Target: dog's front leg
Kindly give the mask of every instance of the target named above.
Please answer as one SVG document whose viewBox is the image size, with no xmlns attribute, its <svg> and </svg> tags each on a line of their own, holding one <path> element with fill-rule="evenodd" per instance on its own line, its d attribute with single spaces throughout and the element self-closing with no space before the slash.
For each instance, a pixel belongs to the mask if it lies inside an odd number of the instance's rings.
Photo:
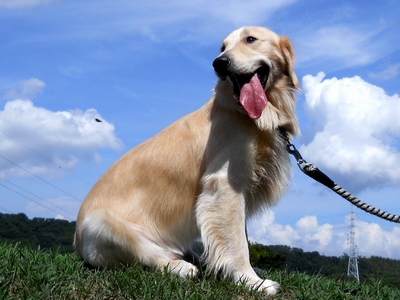
<svg viewBox="0 0 400 300">
<path fill-rule="evenodd" d="M 263 291 L 269 294 L 275 294 L 279 287 L 279 283 L 269 280 L 261 280 L 254 271 L 250 264 L 248 247 L 245 229 L 245 199 L 242 192 L 232 188 L 227 177 L 220 174 L 214 174 L 206 177 L 203 182 L 203 189 L 198 199 L 196 210 L 196 216 L 201 235 L 205 248 L 204 257 L 209 269 L 214 269 L 216 272 L 221 270 L 225 277 L 231 277 L 237 285 L 244 281 L 249 288 Z"/>
</svg>

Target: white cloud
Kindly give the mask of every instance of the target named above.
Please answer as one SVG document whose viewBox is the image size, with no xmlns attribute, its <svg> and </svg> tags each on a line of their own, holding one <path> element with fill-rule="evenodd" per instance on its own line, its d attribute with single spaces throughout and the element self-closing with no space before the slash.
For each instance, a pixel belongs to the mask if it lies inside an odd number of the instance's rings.
<svg viewBox="0 0 400 300">
<path fill-rule="evenodd" d="M 87 40 L 96 39 L 113 39 L 127 36 L 144 35 L 152 42 L 159 43 L 165 42 L 173 43 L 191 40 L 195 40 L 200 43 L 214 43 L 222 38 L 221 33 L 226 34 L 240 26 L 249 25 L 262 25 L 276 11 L 293 3 L 298 0 L 267 1 L 249 0 L 245 2 L 238 0 L 231 0 L 228 6 L 225 0 L 206 0 L 184 1 L 175 0 L 162 2 L 146 1 L 109 1 L 97 6 L 97 2 L 89 0 L 73 3 L 71 11 L 84 13 L 86 17 L 68 27 L 68 39 L 75 38 Z M 53 38 L 58 39 L 64 36 L 58 32 Z M 129 47 L 142 47 L 136 44 Z M 143 48 L 148 51 L 148 47 Z"/>
<path fill-rule="evenodd" d="M 269 212 L 264 213 L 261 218 L 249 223 L 249 239 L 252 240 L 261 241 L 265 244 L 271 244 L 288 245 L 292 244 L 292 242 L 300 239 L 299 235 L 291 226 L 287 225 L 285 226 L 275 223 L 275 214 L 271 211 L 267 211 Z M 252 226 L 258 226 L 255 228 Z"/>
<path fill-rule="evenodd" d="M 209 0 L 205 1 L 199 0 L 197 1 L 186 1 L 184 7 L 181 1 L 175 1 L 172 8 L 175 13 L 182 12 L 186 15 L 191 15 L 191 19 L 182 19 L 182 21 L 190 21 L 197 25 L 188 27 L 192 32 L 185 32 L 182 36 L 182 31 L 179 30 L 180 36 L 179 41 L 194 40 L 201 43 L 220 42 L 224 36 L 220 34 L 228 34 L 235 29 L 245 26 L 264 26 L 271 15 L 278 10 L 297 2 L 297 0 L 268 1 L 248 0 L 250 1 L 233 0 L 227 5 L 226 1 L 218 0 L 217 1 Z"/>
<path fill-rule="evenodd" d="M 37 96 L 35 95 L 42 93 L 44 88 L 45 88 L 45 83 L 42 81 L 36 78 L 32 78 L 27 80 L 19 81 L 18 84 L 17 88 L 9 91 L 7 93 L 4 98 L 10 99 L 24 98 L 23 99 L 29 98 L 33 98 Z"/>
<path fill-rule="evenodd" d="M 356 235 L 356 242 L 358 250 L 359 255 L 364 256 L 372 256 L 370 255 L 379 256 L 400 259 L 400 238 L 400 227 L 393 227 L 391 231 L 386 231 L 377 224 L 373 223 L 369 223 L 362 221 L 357 221 L 355 229 Z"/>
<path fill-rule="evenodd" d="M 250 0 L 245 2 L 240 0 L 234 0 L 229 2 L 228 6 L 225 1 L 217 1 L 209 0 L 207 1 L 197 1 L 187 2 L 189 10 L 195 8 L 198 10 L 202 11 L 204 15 L 211 15 L 217 21 L 223 20 L 234 25 L 239 26 L 258 24 L 264 21 L 276 10 L 288 5 L 293 4 L 297 0 L 269 1 Z M 178 6 L 182 3 L 181 2 L 177 2 Z"/>
<path fill-rule="evenodd" d="M 325 224 L 321 226 L 318 225 L 317 216 L 305 216 L 296 223 L 296 227 L 298 231 L 302 236 L 305 243 L 311 243 L 315 242 L 321 247 L 327 246 L 332 239 L 332 225 L 328 224 Z"/>
<path fill-rule="evenodd" d="M 397 76 L 399 72 L 400 66 L 400 64 L 392 64 L 394 65 L 390 65 L 385 69 L 381 71 L 377 72 L 370 72 L 368 75 L 372 78 L 378 79 L 387 80 L 391 79 Z"/>
<path fill-rule="evenodd" d="M 48 4 L 55 1 L 56 0 L 0 0 L 0 9 L 1 7 L 8 8 L 18 8 L 31 7 L 46 4 Z"/>
<path fill-rule="evenodd" d="M 338 79 L 334 78 L 324 80 L 325 74 L 320 72 L 317 76 L 308 75 L 303 78 L 303 85 L 305 96 L 305 109 L 314 126 L 311 130 L 312 140 L 300 148 L 305 158 L 319 167 L 323 170 L 328 170 L 331 174 L 340 175 L 341 181 L 335 180 L 337 184 L 351 186 L 353 192 L 369 187 L 376 187 L 388 185 L 398 185 L 400 178 L 400 154 L 395 145 L 400 137 L 400 99 L 397 94 L 390 96 L 382 89 L 366 82 L 359 77 Z"/>
<path fill-rule="evenodd" d="M 261 219 L 258 219 L 249 223 L 249 240 L 256 241 L 268 245 L 286 245 L 300 247 L 309 251 L 324 251 L 325 247 L 332 241 L 332 225 L 328 224 L 319 225 L 316 216 L 306 216 L 297 221 L 294 227 L 287 225 L 283 225 L 275 223 L 275 215 L 271 210 L 263 215 Z"/>
<path fill-rule="evenodd" d="M 85 111 L 77 110 L 53 112 L 44 108 L 37 107 L 29 100 L 17 99 L 6 103 L 4 109 L 0 111 L 0 148 L 1 152 L 0 165 L 0 173 L 1 177 L 14 176 L 29 176 L 29 174 L 14 164 L 16 164 L 38 175 L 52 176 L 56 171 L 52 162 L 67 170 L 73 169 L 80 161 L 99 162 L 100 157 L 97 151 L 103 148 L 110 148 L 116 150 L 121 148 L 122 143 L 115 135 L 113 125 L 101 118 L 100 114 L 93 108 Z M 100 118 L 103 122 L 96 122 L 94 118 Z"/>
<path fill-rule="evenodd" d="M 307 65 L 307 67 L 317 64 L 324 63 L 325 67 L 330 62 L 332 68 L 338 69 L 342 69 L 353 66 L 365 65 L 373 62 L 380 58 L 388 51 L 389 47 L 385 47 L 386 42 L 376 38 L 376 35 L 383 29 L 375 28 L 359 28 L 353 25 L 339 25 L 333 26 L 307 27 L 296 36 L 293 37 L 295 45 L 298 61 L 298 65 L 303 66 Z"/>
<path fill-rule="evenodd" d="M 293 226 L 279 224 L 275 222 L 275 214 L 270 211 L 262 215 L 260 219 L 254 220 L 248 223 L 248 229 L 249 241 L 256 242 L 266 245 L 286 245 L 292 247 L 302 248 L 306 251 L 317 251 L 322 254 L 334 256 L 339 256 L 345 253 L 349 253 L 349 246 L 347 241 L 347 237 L 350 230 L 348 220 L 341 224 L 334 225 L 327 223 L 320 225 L 316 216 L 305 216 L 298 220 Z M 385 230 L 377 224 L 356 220 L 355 227 L 355 237 L 359 255 L 368 257 L 371 256 L 380 256 L 395 259 L 400 259 L 400 253 L 398 250 L 400 247 L 400 226 L 395 226 L 390 230 Z"/>
</svg>

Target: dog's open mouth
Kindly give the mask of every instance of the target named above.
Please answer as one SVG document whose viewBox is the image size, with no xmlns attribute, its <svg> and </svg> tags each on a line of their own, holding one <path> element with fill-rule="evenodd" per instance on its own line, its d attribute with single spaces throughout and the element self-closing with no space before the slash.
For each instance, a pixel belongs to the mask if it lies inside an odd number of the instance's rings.
<svg viewBox="0 0 400 300">
<path fill-rule="evenodd" d="M 252 119 L 257 119 L 261 116 L 262 112 L 266 106 L 268 101 L 267 97 L 265 93 L 265 86 L 267 82 L 269 73 L 269 68 L 266 66 L 258 68 L 254 74 L 249 74 L 241 75 L 230 73 L 228 75 L 233 84 L 233 88 L 234 96 L 237 100 L 238 104 L 241 105 Z"/>
</svg>

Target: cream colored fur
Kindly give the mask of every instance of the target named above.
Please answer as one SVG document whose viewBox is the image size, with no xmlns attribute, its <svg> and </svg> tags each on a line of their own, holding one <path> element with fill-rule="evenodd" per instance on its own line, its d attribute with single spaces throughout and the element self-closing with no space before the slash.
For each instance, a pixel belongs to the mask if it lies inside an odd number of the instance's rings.
<svg viewBox="0 0 400 300">
<path fill-rule="evenodd" d="M 95 267 L 112 267 L 140 262 L 148 266 L 168 270 L 182 277 L 194 276 L 199 271 L 194 264 L 197 260 L 190 247 L 194 240 L 201 237 L 206 250 L 202 257 L 209 270 L 220 271 L 236 283 L 245 282 L 248 286 L 274 295 L 280 285 L 276 282 L 260 279 L 251 268 L 245 229 L 246 219 L 275 204 L 288 186 L 291 174 L 291 167 L 284 143 L 277 130 L 280 125 L 292 134 L 298 134 L 298 125 L 295 113 L 295 95 L 298 84 L 293 68 L 294 60 L 293 52 L 288 40 L 264 28 L 256 27 L 244 27 L 233 32 L 224 40 L 222 55 L 229 56 L 233 61 L 232 69 L 239 74 L 253 73 L 262 64 L 267 64 L 271 70 L 265 87 L 268 103 L 260 118 L 253 121 L 236 101 L 230 79 L 219 80 L 211 98 L 203 107 L 177 121 L 158 134 L 131 150 L 116 162 L 98 181 L 88 195 L 81 207 L 78 215 L 75 238 L 76 251 L 86 262 Z M 258 39 L 250 44 L 245 40 L 249 35 Z"/>
</svg>

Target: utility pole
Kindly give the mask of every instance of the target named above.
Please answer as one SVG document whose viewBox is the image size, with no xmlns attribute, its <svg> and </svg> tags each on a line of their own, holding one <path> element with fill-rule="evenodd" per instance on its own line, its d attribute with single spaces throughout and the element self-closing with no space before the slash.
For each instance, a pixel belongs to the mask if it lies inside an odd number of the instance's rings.
<svg viewBox="0 0 400 300">
<path fill-rule="evenodd" d="M 348 236 L 348 241 L 350 248 L 350 252 L 348 265 L 347 276 L 352 277 L 354 277 L 357 281 L 357 283 L 360 283 L 358 265 L 358 259 L 357 248 L 355 240 L 355 214 L 354 207 L 355 206 L 351 205 L 350 224 L 350 232 Z"/>
</svg>

